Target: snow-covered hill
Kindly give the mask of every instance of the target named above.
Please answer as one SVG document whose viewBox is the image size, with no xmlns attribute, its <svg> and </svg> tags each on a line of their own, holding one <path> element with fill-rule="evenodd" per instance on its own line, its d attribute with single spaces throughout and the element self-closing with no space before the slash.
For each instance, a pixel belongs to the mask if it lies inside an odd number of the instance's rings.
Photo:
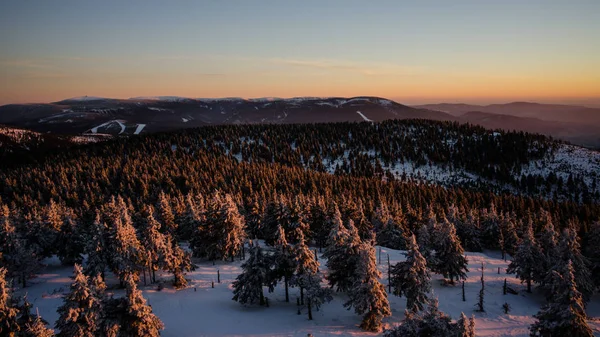
<svg viewBox="0 0 600 337">
<path fill-rule="evenodd" d="M 291 336 L 306 337 L 308 333 L 317 336 L 374 336 L 375 334 L 363 332 L 358 326 L 362 318 L 342 306 L 347 296 L 337 293 L 333 300 L 314 313 L 314 321 L 307 320 L 305 308 L 299 316 L 296 300 L 300 290 L 291 288 L 291 302 L 286 304 L 283 287 L 278 285 L 273 293 L 265 292 L 270 304 L 269 308 L 254 306 L 245 307 L 233 301 L 231 283 L 241 271 L 241 262 L 219 262 L 213 266 L 211 262 L 197 261 L 199 268 L 186 276 L 191 282 L 188 288 L 177 291 L 168 287 L 158 292 L 155 286 L 140 286 L 153 311 L 165 324 L 164 337 L 229 336 Z M 477 336 L 529 336 L 528 326 L 534 321 L 533 316 L 544 302 L 543 296 L 535 291 L 531 294 L 525 293 L 525 287 L 512 275 L 506 275 L 507 262 L 503 260 L 494 252 L 481 253 L 466 253 L 469 263 L 468 278 L 465 283 L 466 301 L 462 301 L 461 286 L 443 286 L 439 275 L 432 275 L 433 291 L 431 295 L 439 299 L 440 309 L 456 320 L 462 312 L 475 317 Z M 68 291 L 73 268 L 60 266 L 58 259 L 48 259 L 45 271 L 31 282 L 31 287 L 17 291 L 19 295 L 27 294 L 35 309 L 51 324 L 58 318 L 57 307 L 62 304 L 62 295 Z M 383 275 L 381 282 L 387 287 L 387 259 L 388 253 L 392 264 L 404 260 L 403 252 L 379 247 L 377 251 L 382 260 L 378 267 Z M 389 295 L 393 316 L 384 320 L 385 327 L 390 328 L 402 321 L 407 299 Z M 587 307 L 590 325 L 600 336 L 600 299 L 596 296 Z M 485 299 L 485 313 L 474 312 L 479 290 L 482 263 L 483 263 L 486 286 Z M 503 283 L 505 279 L 512 288 L 518 290 L 518 295 L 503 295 Z M 109 283 L 115 296 L 122 296 L 123 290 L 114 290 L 117 282 L 113 277 Z M 510 314 L 504 314 L 502 308 L 503 303 L 508 303 L 512 308 Z M 325 261 L 320 256 L 321 270 L 326 272 Z M 221 283 L 217 283 L 217 270 L 221 276 Z M 160 274 L 166 279 L 172 276 Z M 213 281 L 216 288 L 210 287 Z"/>
</svg>

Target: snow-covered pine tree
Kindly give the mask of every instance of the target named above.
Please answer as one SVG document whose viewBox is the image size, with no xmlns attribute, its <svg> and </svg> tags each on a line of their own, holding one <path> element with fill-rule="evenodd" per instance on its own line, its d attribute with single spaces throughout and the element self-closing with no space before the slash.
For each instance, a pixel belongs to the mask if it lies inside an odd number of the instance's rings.
<svg viewBox="0 0 600 337">
<path fill-rule="evenodd" d="M 490 205 L 489 209 L 484 209 L 481 215 L 480 219 L 481 223 L 482 243 L 483 247 L 490 249 L 499 249 L 500 226 L 500 219 L 498 214 L 496 210 L 495 204 L 492 202 Z"/>
<path fill-rule="evenodd" d="M 55 328 L 59 330 L 58 337 L 92 337 L 96 336 L 98 328 L 98 322 L 101 312 L 101 303 L 99 298 L 97 298 L 94 292 L 90 287 L 90 283 L 88 277 L 84 274 L 81 266 L 76 264 L 74 267 L 74 280 L 70 287 L 70 291 L 63 299 L 64 303 L 57 310 L 59 317 L 55 324 Z"/>
<path fill-rule="evenodd" d="M 377 234 L 377 245 L 398 250 L 406 250 L 407 230 L 403 226 L 403 224 L 397 222 L 395 218 L 390 217 Z"/>
<path fill-rule="evenodd" d="M 33 322 L 25 324 L 22 328 L 22 332 L 19 337 L 50 337 L 55 336 L 53 330 L 46 327 L 46 325 L 39 315 L 37 315 Z"/>
<path fill-rule="evenodd" d="M 69 209 L 65 209 L 62 219 L 62 224 L 58 233 L 57 234 L 56 244 L 57 250 L 57 255 L 61 261 L 62 264 L 67 265 L 72 265 L 76 263 L 81 264 L 82 260 L 82 254 L 84 253 L 85 241 L 83 230 L 79 224 L 73 211 Z"/>
<path fill-rule="evenodd" d="M 240 214 L 237 206 L 233 200 L 231 194 L 225 194 L 221 201 L 219 212 L 220 221 L 217 230 L 219 234 L 217 235 L 218 239 L 217 246 L 223 259 L 231 258 L 232 261 L 241 251 L 246 235 L 244 218 Z"/>
<path fill-rule="evenodd" d="M 428 294 L 431 290 L 430 275 L 425 258 L 421 255 L 414 234 L 408 240 L 408 250 L 406 254 L 406 260 L 398 263 L 391 269 L 391 280 L 393 291 L 396 296 L 405 296 L 407 299 L 406 309 L 413 311 L 418 311 L 423 310 L 424 306 L 428 301 Z"/>
<path fill-rule="evenodd" d="M 505 213 L 501 218 L 500 225 L 500 234 L 502 238 L 501 250 L 504 258 L 506 258 L 506 253 L 512 256 L 514 255 L 519 244 L 519 238 L 517 234 L 515 223 L 514 214 Z"/>
<path fill-rule="evenodd" d="M 165 261 L 160 264 L 164 263 L 164 268 L 174 275 L 173 286 L 177 289 L 185 288 L 187 285 L 187 281 L 185 278 L 185 272 L 191 271 L 195 269 L 195 266 L 192 262 L 190 253 L 184 250 L 176 243 L 171 243 L 173 239 L 167 234 L 165 245 L 170 248 L 169 253 L 165 258 Z"/>
<path fill-rule="evenodd" d="M 425 312 L 414 312 L 407 310 L 405 312 L 405 318 L 401 324 L 392 329 L 385 332 L 384 337 L 424 337 L 422 336 L 433 337 L 461 336 L 458 332 L 457 325 L 452 323 L 451 318 L 447 315 L 438 309 L 438 299 L 431 299 Z M 474 330 L 474 322 L 473 327 Z"/>
<path fill-rule="evenodd" d="M 469 318 L 467 318 L 465 314 L 461 312 L 461 315 L 455 326 L 456 333 L 455 337 L 475 337 L 475 322 L 473 317 Z"/>
<path fill-rule="evenodd" d="M 534 275 L 534 281 L 539 284 L 542 289 L 546 288 L 546 278 L 549 270 L 550 270 L 555 266 L 558 253 L 558 235 L 555 230 L 550 214 L 546 211 L 542 211 L 540 216 L 541 228 L 536 238 L 536 240 L 543 254 L 542 259 L 538 263 L 539 268 Z"/>
<path fill-rule="evenodd" d="M 593 333 L 587 323 L 583 299 L 581 294 L 577 289 L 574 272 L 574 267 L 570 260 L 560 271 L 552 270 L 550 274 L 551 281 L 550 286 L 554 295 L 551 301 L 547 304 L 535 315 L 536 321 L 530 328 L 531 336 L 536 337 L 570 336 L 587 337 L 592 337 Z"/>
<path fill-rule="evenodd" d="M 533 233 L 532 223 L 529 222 L 524 232 L 520 243 L 513 258 L 507 269 L 507 273 L 514 273 L 521 281 L 527 283 L 527 292 L 531 292 L 531 285 L 535 278 L 536 273 L 539 273 L 540 261 L 543 260 L 543 255 L 535 240 Z"/>
<path fill-rule="evenodd" d="M 467 251 L 474 252 L 482 252 L 481 231 L 479 221 L 479 217 L 477 213 L 473 208 L 467 213 L 465 221 L 460 221 L 455 226 L 457 230 L 457 234 L 461 240 L 463 246 Z"/>
<path fill-rule="evenodd" d="M 283 227 L 278 226 L 277 237 L 274 244 L 274 251 L 272 255 L 273 269 L 273 279 L 279 280 L 283 278 L 284 282 L 286 302 L 289 302 L 289 284 L 294 272 L 297 268 L 297 262 L 286 239 L 286 235 Z M 298 232 L 303 233 L 299 229 Z"/>
<path fill-rule="evenodd" d="M 326 278 L 331 288 L 336 287 L 336 291 L 348 291 L 352 286 L 354 273 L 357 267 L 358 261 L 358 247 L 360 243 L 360 238 L 351 220 L 347 223 L 353 228 L 352 233 L 343 225 L 339 210 L 334 213 L 333 222 L 325 251 L 323 257 L 327 259 L 328 274 Z"/>
<path fill-rule="evenodd" d="M 119 215 L 114 221 L 109 228 L 110 236 L 108 254 L 109 252 L 109 266 L 112 272 L 117 275 L 120 281 L 124 282 L 129 276 L 133 276 L 136 281 L 138 278 L 140 269 L 143 265 L 143 248 L 138 239 L 136 231 L 134 227 L 126 205 L 120 196 L 117 204 Z"/>
<path fill-rule="evenodd" d="M 20 329 L 17 320 L 19 314 L 19 310 L 15 305 L 15 301 L 12 296 L 6 277 L 7 277 L 7 269 L 2 267 L 0 270 L 0 336 L 11 336 L 11 333 L 17 333 Z"/>
<path fill-rule="evenodd" d="M 269 258 L 263 252 L 262 248 L 257 245 L 249 249 L 249 257 L 242 265 L 242 273 L 237 276 L 236 280 L 232 283 L 233 287 L 233 300 L 243 304 L 252 304 L 259 303 L 260 305 L 264 305 L 264 299 L 263 286 L 268 283 L 271 271 Z"/>
<path fill-rule="evenodd" d="M 136 282 L 132 275 L 129 275 L 126 280 L 126 295 L 124 303 L 125 305 L 125 315 L 121 318 L 120 331 L 119 336 L 136 337 L 155 337 L 160 336 L 160 331 L 164 329 L 164 325 L 158 317 L 152 313 L 152 308 L 147 303 L 143 296 L 141 291 L 137 289 Z"/>
<path fill-rule="evenodd" d="M 182 216 L 179 220 L 177 227 L 177 238 L 184 240 L 189 240 L 192 236 L 194 229 L 200 225 L 201 217 L 204 212 L 204 199 L 201 194 L 196 198 L 189 192 L 185 197 L 184 202 L 185 210 Z"/>
<path fill-rule="evenodd" d="M 95 219 L 90 229 L 90 235 L 85 245 L 85 251 L 87 254 L 86 264 L 84 269 L 86 274 L 92 277 L 99 275 L 103 278 L 105 271 L 108 267 L 109 252 L 108 251 L 108 230 L 106 224 L 101 221 L 99 213 L 96 213 Z"/>
<path fill-rule="evenodd" d="M 356 313 L 360 315 L 365 314 L 360 326 L 363 330 L 377 332 L 381 330 L 381 324 L 384 317 L 391 316 L 391 310 L 386 293 L 385 288 L 379 281 L 381 274 L 377 268 L 377 266 L 374 246 L 366 243 L 361 243 L 358 247 L 358 262 L 357 267 L 353 274 L 353 282 L 352 287 L 348 292 L 349 300 L 343 305 L 347 308 L 353 308 Z"/>
<path fill-rule="evenodd" d="M 292 221 L 290 211 L 289 200 L 282 194 L 276 194 L 268 204 L 265 210 L 261 225 L 262 231 L 262 237 L 267 245 L 273 245 L 277 237 L 278 226 L 281 226 L 286 230 L 290 228 Z"/>
<path fill-rule="evenodd" d="M 206 205 L 206 211 L 203 217 L 204 222 L 196 229 L 190 242 L 195 256 L 201 257 L 205 257 L 212 261 L 222 259 L 222 260 L 231 259 L 238 255 L 242 248 L 246 233 L 244 219 L 239 212 L 237 206 L 229 194 L 222 195 L 216 191 Z"/>
<path fill-rule="evenodd" d="M 462 279 L 466 279 L 466 275 L 468 262 L 464 255 L 464 251 L 456 234 L 456 231 L 454 227 L 447 219 L 443 218 L 437 229 L 437 233 L 435 242 L 434 265 L 432 269 L 433 271 L 442 275 L 453 285 L 454 280 L 458 281 Z"/>
<path fill-rule="evenodd" d="M 577 289 L 581 294 L 583 299 L 584 305 L 588 303 L 594 291 L 594 286 L 589 268 L 589 262 L 581 252 L 578 236 L 572 225 L 563 230 L 558 247 L 558 254 L 553 270 L 563 270 L 569 261 L 572 263 L 574 276 Z M 556 294 L 550 287 L 549 290 L 548 295 L 552 297 Z"/>
<path fill-rule="evenodd" d="M 309 199 L 308 211 L 306 220 L 310 229 L 309 236 L 306 237 L 307 241 L 313 238 L 320 250 L 326 246 L 327 241 L 330 230 L 328 219 L 327 207 L 325 203 L 323 195 L 318 195 Z"/>
<path fill-rule="evenodd" d="M 592 274 L 592 277 L 596 290 L 600 289 L 600 220 L 592 224 L 587 235 L 587 243 L 585 247 L 584 253 L 587 258 L 590 262 L 590 270 Z"/>
<path fill-rule="evenodd" d="M 144 211 L 145 215 L 145 219 L 140 223 L 138 232 L 140 241 L 144 251 L 143 257 L 144 267 L 144 276 L 147 269 L 151 278 L 152 282 L 156 282 L 155 272 L 161 268 L 166 269 L 166 261 L 171 254 L 172 248 L 166 241 L 165 235 L 160 232 L 161 224 L 153 216 L 154 211 L 152 207 L 147 207 Z"/>
<path fill-rule="evenodd" d="M 297 232 L 298 242 L 294 247 L 293 251 L 296 263 L 296 269 L 291 282 L 294 286 L 300 287 L 301 292 L 302 302 L 306 299 L 309 320 L 312 320 L 312 307 L 317 309 L 324 303 L 332 300 L 332 293 L 331 289 L 322 287 L 321 284 L 322 279 L 319 273 L 319 262 L 315 259 L 314 252 L 306 245 L 303 233 Z"/>
<path fill-rule="evenodd" d="M 158 212 L 158 217 L 164 226 L 163 231 L 167 232 L 174 236 L 177 231 L 177 225 L 175 222 L 175 217 L 172 208 L 170 198 L 162 191 L 161 191 L 158 198 L 157 208 Z"/>
</svg>

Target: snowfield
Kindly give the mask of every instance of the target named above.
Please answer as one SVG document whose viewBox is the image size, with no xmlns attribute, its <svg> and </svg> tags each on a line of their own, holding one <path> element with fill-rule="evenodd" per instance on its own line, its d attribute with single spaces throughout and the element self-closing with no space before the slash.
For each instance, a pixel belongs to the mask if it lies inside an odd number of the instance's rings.
<svg viewBox="0 0 600 337">
<path fill-rule="evenodd" d="M 347 297 L 343 294 L 336 293 L 333 301 L 322 306 L 320 310 L 313 312 L 314 320 L 308 321 L 305 307 L 299 316 L 296 299 L 300 291 L 296 288 L 290 288 L 290 303 L 285 302 L 283 284 L 278 285 L 273 293 L 269 293 L 265 287 L 265 295 L 269 300 L 270 307 L 250 306 L 245 307 L 232 300 L 232 282 L 241 271 L 241 262 L 218 262 L 213 266 L 211 262 L 196 260 L 198 269 L 186 275 L 190 282 L 188 288 L 177 291 L 168 286 L 159 292 L 156 285 L 143 286 L 143 281 L 140 288 L 154 312 L 166 326 L 161 336 L 172 337 L 215 336 L 296 336 L 306 337 L 309 333 L 315 336 L 374 336 L 378 334 L 364 332 L 358 326 L 362 317 L 342 307 Z M 514 276 L 504 274 L 508 264 L 495 252 L 467 253 L 469 268 L 468 278 L 465 283 L 466 301 L 462 301 L 461 286 L 441 286 L 441 275 L 432 274 L 433 295 L 439 298 L 440 309 L 456 320 L 463 311 L 467 316 L 474 315 L 476 322 L 476 336 L 529 336 L 529 326 L 534 320 L 532 315 L 537 313 L 544 300 L 540 293 L 526 294 L 525 289 Z M 28 298 L 39 312 L 52 326 L 58 317 L 56 310 L 62 303 L 62 295 L 69 290 L 73 268 L 61 266 L 55 258 L 43 261 L 48 265 L 36 279 L 31 280 L 30 287 L 16 291 L 17 296 L 27 294 Z M 382 274 L 381 282 L 387 287 L 387 259 L 388 253 L 392 264 L 404 260 L 403 252 L 377 247 L 378 262 L 381 255 L 381 262 L 378 266 Z M 403 321 L 406 299 L 389 295 L 393 316 L 384 320 L 384 326 L 389 328 Z M 596 335 L 600 337 L 600 298 L 596 295 L 588 305 L 589 323 Z M 486 289 L 485 296 L 485 313 L 474 313 L 480 282 L 482 262 L 484 267 Z M 110 292 L 116 297 L 124 294 L 124 290 L 116 289 L 117 280 L 109 277 L 107 281 Z M 502 290 L 505 277 L 510 287 L 519 291 L 518 295 L 503 295 Z M 512 308 L 510 314 L 504 314 L 501 305 L 507 302 Z M 319 255 L 321 270 L 326 273 L 325 262 Z M 217 269 L 220 273 L 222 283 L 217 283 Z M 170 279 L 170 274 L 159 274 L 164 279 Z M 213 280 L 215 288 L 210 287 Z"/>
</svg>

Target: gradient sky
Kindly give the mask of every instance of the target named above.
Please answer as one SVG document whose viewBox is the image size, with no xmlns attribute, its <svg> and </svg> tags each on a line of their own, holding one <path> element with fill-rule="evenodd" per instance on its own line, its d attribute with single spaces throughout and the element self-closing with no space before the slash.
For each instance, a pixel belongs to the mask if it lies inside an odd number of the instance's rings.
<svg viewBox="0 0 600 337">
<path fill-rule="evenodd" d="M 190 97 L 339 96 L 373 95 L 391 98 L 404 103 L 443 101 L 486 103 L 513 100 L 553 101 L 600 98 L 600 0 L 411 1 L 305 0 L 301 1 L 275 0 L 154 1 L 150 0 L 103 1 L 71 0 L 2 0 L 0 4 L 0 104 L 23 102 L 46 102 L 84 95 L 121 98 L 156 95 L 174 95 Z"/>
</svg>

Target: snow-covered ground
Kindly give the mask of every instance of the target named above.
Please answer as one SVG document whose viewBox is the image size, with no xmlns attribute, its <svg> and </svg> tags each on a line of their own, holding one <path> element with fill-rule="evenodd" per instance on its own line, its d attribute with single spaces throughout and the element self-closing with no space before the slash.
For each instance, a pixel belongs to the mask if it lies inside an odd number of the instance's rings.
<svg viewBox="0 0 600 337">
<path fill-rule="evenodd" d="M 362 117 L 364 121 L 370 122 L 374 122 L 372 120 L 368 118 L 360 111 L 356 111 L 358 115 L 359 114 Z"/>
<path fill-rule="evenodd" d="M 362 331 L 358 326 L 362 318 L 342 306 L 347 296 L 336 293 L 333 301 L 322 306 L 321 310 L 314 313 L 314 320 L 308 321 L 305 308 L 301 310 L 301 315 L 297 314 L 296 300 L 300 290 L 290 288 L 290 303 L 285 302 L 283 286 L 279 285 L 272 294 L 264 290 L 270 304 L 269 308 L 254 306 L 245 307 L 232 300 L 232 290 L 231 283 L 241 271 L 241 262 L 219 262 L 214 266 L 209 262 L 199 261 L 197 270 L 187 274 L 190 284 L 188 288 L 177 291 L 169 287 L 157 292 L 156 286 L 140 286 L 153 311 L 166 324 L 162 336 L 168 337 L 217 336 L 307 336 L 308 332 L 316 336 L 372 336 L 377 335 Z M 523 285 L 512 275 L 504 274 L 508 263 L 502 260 L 496 252 L 467 253 L 470 271 L 465 285 L 466 301 L 462 302 L 461 287 L 457 285 L 452 287 L 442 286 L 440 275 L 433 275 L 434 295 L 439 298 L 440 309 L 455 319 L 462 313 L 475 316 L 477 336 L 528 336 L 528 327 L 533 321 L 533 316 L 544 302 L 543 297 L 539 293 L 527 294 Z M 48 265 L 39 277 L 31 281 L 31 287 L 17 291 L 21 295 L 27 293 L 29 301 L 52 326 L 57 317 L 56 309 L 62 302 L 62 294 L 68 291 L 73 268 L 60 266 L 56 259 L 48 259 Z M 385 327 L 391 327 L 403 320 L 406 298 L 389 296 L 393 316 L 384 320 Z M 381 262 L 378 266 L 382 273 L 382 283 L 387 286 L 387 254 L 393 264 L 404 259 L 402 252 L 381 247 Z M 596 296 L 588 306 L 589 323 L 596 333 L 600 337 L 600 297 Z M 485 297 L 486 314 L 474 312 L 480 286 L 481 266 L 483 262 L 486 288 Z M 519 295 L 502 295 L 502 288 L 505 277 L 511 287 L 519 291 Z M 509 314 L 504 314 L 501 306 L 506 302 L 513 308 Z M 109 281 L 109 287 L 114 287 L 117 282 L 112 277 Z M 124 290 L 109 290 L 119 297 Z M 221 271 L 221 284 L 217 283 L 217 270 Z M 321 268 L 325 272 L 324 260 L 320 257 Z M 211 288 L 211 281 L 215 281 L 215 288 Z M 171 278 L 168 274 L 160 275 L 165 278 Z"/>
</svg>

